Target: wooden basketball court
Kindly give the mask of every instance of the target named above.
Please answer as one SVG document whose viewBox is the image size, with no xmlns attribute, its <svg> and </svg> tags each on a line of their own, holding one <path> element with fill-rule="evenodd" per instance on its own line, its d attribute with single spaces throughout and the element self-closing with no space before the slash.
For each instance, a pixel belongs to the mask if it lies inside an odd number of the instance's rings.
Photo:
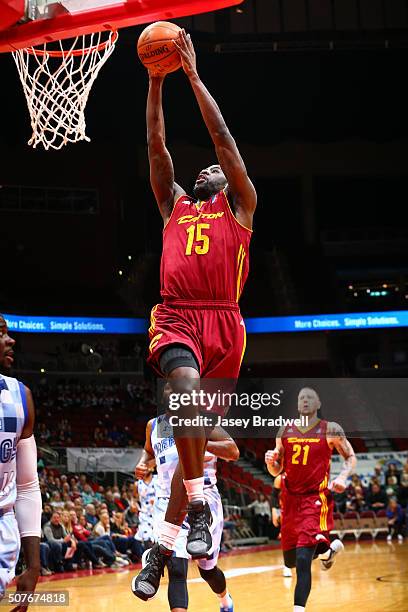
<svg viewBox="0 0 408 612">
<path fill-rule="evenodd" d="M 403 612 L 408 610 L 408 542 L 391 544 L 382 541 L 377 543 L 346 544 L 344 553 L 338 557 L 333 568 L 327 572 L 321 571 L 319 562 L 315 561 L 313 569 L 313 586 L 307 609 L 311 612 L 342 612 L 346 610 L 370 612 Z M 235 612 L 293 612 L 293 593 L 295 578 L 282 578 L 282 558 L 279 550 L 264 550 L 221 557 L 219 564 L 226 573 L 230 592 L 233 597 Z M 44 578 L 37 590 L 50 590 L 65 589 L 69 591 L 70 601 L 69 610 L 73 612 L 119 612 L 133 610 L 152 612 L 168 610 L 166 580 L 162 580 L 162 586 L 158 594 L 152 601 L 145 603 L 134 597 L 130 590 L 130 581 L 136 570 L 120 570 L 83 572 L 76 577 L 62 580 L 54 576 L 49 580 Z M 213 612 L 219 610 L 217 598 L 201 580 L 196 567 L 191 567 L 189 574 L 190 610 L 194 612 Z"/>
</svg>

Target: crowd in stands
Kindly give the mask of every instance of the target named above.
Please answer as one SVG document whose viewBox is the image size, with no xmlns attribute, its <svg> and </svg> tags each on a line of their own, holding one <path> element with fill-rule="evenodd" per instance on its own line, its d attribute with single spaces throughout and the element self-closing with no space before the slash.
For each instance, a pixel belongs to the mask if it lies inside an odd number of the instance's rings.
<svg viewBox="0 0 408 612">
<path fill-rule="evenodd" d="M 82 372 L 103 370 L 105 372 L 131 371 L 136 372 L 143 368 L 143 358 L 146 348 L 146 341 L 143 336 L 138 340 L 131 340 L 126 338 L 120 339 L 112 337 L 108 338 L 97 337 L 91 340 L 85 336 L 81 339 L 73 340 L 56 345 L 50 341 L 48 347 L 34 350 L 30 346 L 17 353 L 16 360 L 16 367 L 21 370 L 36 370 L 41 367 L 50 372 Z"/>
<path fill-rule="evenodd" d="M 369 510 L 377 511 L 386 509 L 389 503 L 390 499 L 394 499 L 400 504 L 402 508 L 407 508 L 408 500 L 408 460 L 402 469 L 398 469 L 396 463 L 391 463 L 384 469 L 381 465 L 377 465 L 374 472 L 369 481 L 368 486 L 364 486 L 361 478 L 355 473 L 351 478 L 351 483 L 344 493 L 335 495 L 336 508 L 338 512 L 354 511 L 358 512 Z"/>
<path fill-rule="evenodd" d="M 144 549 L 144 543 L 135 538 L 139 522 L 140 506 L 136 486 L 130 482 L 120 489 L 116 486 L 106 487 L 90 481 L 85 473 L 79 476 L 62 474 L 46 468 L 40 463 L 39 468 L 40 487 L 43 506 L 42 518 L 41 563 L 43 575 L 88 568 L 96 569 L 106 567 L 118 568 L 140 560 Z"/>
<path fill-rule="evenodd" d="M 60 446 L 109 446 L 113 447 L 138 446 L 143 442 L 146 419 L 156 415 L 156 405 L 154 387 L 150 383 L 143 381 L 122 386 L 118 384 L 85 384 L 77 382 L 60 383 L 53 385 L 44 380 L 32 388 L 36 409 L 36 438 L 40 445 L 52 447 Z"/>
</svg>

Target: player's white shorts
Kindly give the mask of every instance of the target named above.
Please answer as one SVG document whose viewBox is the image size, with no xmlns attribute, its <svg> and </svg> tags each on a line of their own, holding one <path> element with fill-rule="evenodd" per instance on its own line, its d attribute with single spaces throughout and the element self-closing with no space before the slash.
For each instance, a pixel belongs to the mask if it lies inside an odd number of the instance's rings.
<svg viewBox="0 0 408 612">
<path fill-rule="evenodd" d="M 0 514 L 0 600 L 4 597 L 7 585 L 14 579 L 16 565 L 19 557 L 20 549 L 20 535 L 16 519 L 13 510 L 3 515 Z"/>
<path fill-rule="evenodd" d="M 216 485 L 204 489 L 205 498 L 210 508 L 212 516 L 212 523 L 210 527 L 210 532 L 212 536 L 212 546 L 208 554 L 209 559 L 201 559 L 197 560 L 198 565 L 205 570 L 213 569 L 217 563 L 219 554 L 224 521 L 223 514 L 223 510 L 221 498 Z M 154 540 L 157 541 L 160 533 L 160 528 L 166 512 L 169 501 L 168 497 L 160 497 L 155 500 L 153 517 L 154 521 Z M 174 551 L 176 557 L 189 559 L 190 557 L 186 551 L 187 537 L 189 528 L 188 523 L 184 522 L 181 530 L 175 542 Z"/>
</svg>

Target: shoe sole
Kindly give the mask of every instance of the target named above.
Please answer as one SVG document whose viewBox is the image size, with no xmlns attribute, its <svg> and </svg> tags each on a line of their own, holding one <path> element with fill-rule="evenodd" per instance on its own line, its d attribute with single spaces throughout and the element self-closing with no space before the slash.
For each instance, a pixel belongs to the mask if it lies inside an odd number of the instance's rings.
<svg viewBox="0 0 408 612">
<path fill-rule="evenodd" d="M 137 577 L 132 578 L 131 588 L 132 592 L 135 596 L 144 601 L 149 601 L 154 598 L 157 593 L 157 592 L 152 595 L 148 595 L 144 592 L 138 590 L 135 586 L 135 581 Z"/>
</svg>

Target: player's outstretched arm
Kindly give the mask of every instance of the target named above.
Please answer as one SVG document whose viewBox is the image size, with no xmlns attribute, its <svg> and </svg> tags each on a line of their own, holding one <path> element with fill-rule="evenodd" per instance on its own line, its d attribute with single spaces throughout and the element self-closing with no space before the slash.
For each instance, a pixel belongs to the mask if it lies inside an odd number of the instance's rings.
<svg viewBox="0 0 408 612">
<path fill-rule="evenodd" d="M 33 400 L 30 390 L 25 387 L 28 417 L 18 444 L 16 457 L 17 465 L 16 471 L 17 495 L 15 506 L 15 511 L 26 565 L 26 569 L 17 579 L 17 592 L 34 592 L 40 572 L 40 548 L 42 504 L 37 471 L 37 452 L 35 440 L 33 435 L 34 419 L 35 412 Z M 12 612 L 23 612 L 28 609 L 28 605 L 21 605 L 14 608 Z"/>
<path fill-rule="evenodd" d="M 265 461 L 267 469 L 270 474 L 275 477 L 279 475 L 282 471 L 283 467 L 283 459 L 284 449 L 281 438 L 279 436 L 276 440 L 276 444 L 275 449 L 267 451 L 265 454 Z"/>
<path fill-rule="evenodd" d="M 237 445 L 231 437 L 223 428 L 216 426 L 212 431 L 207 446 L 207 450 L 214 455 L 227 461 L 238 461 L 240 453 Z"/>
<path fill-rule="evenodd" d="M 165 143 L 165 127 L 162 103 L 162 89 L 164 77 L 154 76 L 149 73 L 149 87 L 147 99 L 146 117 L 147 129 L 147 140 L 150 171 L 150 182 L 165 225 L 170 217 L 175 199 L 186 192 L 181 187 L 174 182 L 174 171 L 172 159 Z"/>
<path fill-rule="evenodd" d="M 216 102 L 198 75 L 196 64 L 196 56 L 190 35 L 182 29 L 174 43 L 180 54 L 183 68 L 189 80 L 200 108 L 201 113 L 214 145 L 219 163 L 228 181 L 228 192 L 232 199 L 235 214 L 239 222 L 248 228 L 252 228 L 252 220 L 257 200 L 255 188 L 248 176 L 246 168 L 235 141 L 230 132 Z"/>
<path fill-rule="evenodd" d="M 343 467 L 340 474 L 333 481 L 330 486 L 332 490 L 338 493 L 342 493 L 346 487 L 347 478 L 355 471 L 357 460 L 353 449 L 346 436 L 344 431 L 340 425 L 334 422 L 330 422 L 328 425 L 327 434 L 327 442 L 331 448 L 335 448 L 344 459 Z"/>
</svg>

